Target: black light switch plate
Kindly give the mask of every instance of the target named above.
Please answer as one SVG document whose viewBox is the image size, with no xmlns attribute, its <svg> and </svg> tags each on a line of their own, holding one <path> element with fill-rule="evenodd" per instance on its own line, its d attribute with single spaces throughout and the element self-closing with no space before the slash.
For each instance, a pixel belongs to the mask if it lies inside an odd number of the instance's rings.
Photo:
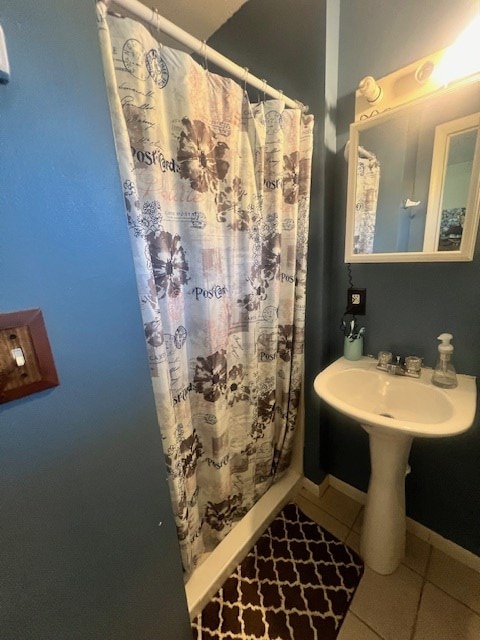
<svg viewBox="0 0 480 640">
<path fill-rule="evenodd" d="M 366 311 L 366 288 L 349 288 L 347 291 L 347 306 L 346 313 L 354 315 L 365 315 Z"/>
</svg>

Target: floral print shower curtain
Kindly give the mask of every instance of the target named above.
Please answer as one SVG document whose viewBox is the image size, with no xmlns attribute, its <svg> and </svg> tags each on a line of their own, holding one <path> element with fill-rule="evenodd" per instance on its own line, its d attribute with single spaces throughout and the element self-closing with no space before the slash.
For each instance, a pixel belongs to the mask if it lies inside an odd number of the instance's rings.
<svg viewBox="0 0 480 640">
<path fill-rule="evenodd" d="M 304 335 L 306 260 L 313 119 L 275 99 L 251 105 L 236 82 L 207 71 L 186 54 L 160 45 L 146 28 L 131 19 L 107 15 L 102 4 L 97 13 L 106 77 L 152 379 L 182 557 L 186 573 L 191 571 L 203 553 L 212 549 L 290 464 L 302 380 Z"/>
</svg>

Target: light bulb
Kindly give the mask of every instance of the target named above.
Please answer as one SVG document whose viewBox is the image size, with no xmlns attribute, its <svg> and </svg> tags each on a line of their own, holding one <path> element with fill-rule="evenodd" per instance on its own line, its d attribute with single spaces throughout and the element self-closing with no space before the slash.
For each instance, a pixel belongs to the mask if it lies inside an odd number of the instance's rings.
<svg viewBox="0 0 480 640">
<path fill-rule="evenodd" d="M 480 72 L 480 13 L 460 35 L 456 40 L 453 45 L 447 48 L 441 60 L 436 66 L 434 73 L 435 80 L 441 85 L 446 85 L 455 80 Z"/>
</svg>

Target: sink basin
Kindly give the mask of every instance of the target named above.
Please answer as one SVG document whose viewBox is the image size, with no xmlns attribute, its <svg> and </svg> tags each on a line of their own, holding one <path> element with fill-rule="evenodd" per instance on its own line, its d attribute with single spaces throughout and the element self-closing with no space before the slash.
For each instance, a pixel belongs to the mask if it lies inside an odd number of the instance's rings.
<svg viewBox="0 0 480 640">
<path fill-rule="evenodd" d="M 395 376 L 376 369 L 377 361 L 366 356 L 355 362 L 341 357 L 315 377 L 314 388 L 319 396 L 338 411 L 358 421 L 369 435 L 371 473 L 366 503 L 359 551 L 368 567 L 383 575 L 393 573 L 399 565 L 404 554 L 406 525 L 405 510 L 405 477 L 409 470 L 408 461 L 413 436 L 430 437 L 452 436 L 466 431 L 473 423 L 476 406 L 476 385 L 473 377 L 458 374 L 458 386 L 454 389 L 442 389 L 431 385 L 432 370 L 423 369 L 419 379 L 402 376 Z"/>
<path fill-rule="evenodd" d="M 432 370 L 422 369 L 420 379 L 392 375 L 376 369 L 377 361 L 371 358 L 365 357 L 355 362 L 340 358 L 315 377 L 314 389 L 320 397 L 337 410 L 363 424 L 389 431 L 396 430 L 412 436 L 429 437 L 451 436 L 466 431 L 473 423 L 476 405 L 476 389 L 475 378 L 458 374 L 458 386 L 454 389 L 441 389 L 431 384 Z"/>
</svg>

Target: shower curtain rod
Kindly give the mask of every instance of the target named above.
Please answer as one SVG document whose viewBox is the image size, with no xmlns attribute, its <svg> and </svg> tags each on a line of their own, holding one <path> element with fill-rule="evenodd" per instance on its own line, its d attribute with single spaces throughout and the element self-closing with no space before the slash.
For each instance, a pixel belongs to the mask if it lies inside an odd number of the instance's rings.
<svg viewBox="0 0 480 640">
<path fill-rule="evenodd" d="M 300 108 L 304 113 L 308 112 L 308 106 L 304 105 L 299 101 L 287 97 L 282 92 L 268 85 L 266 81 L 255 76 L 249 72 L 248 68 L 243 68 L 208 46 L 205 41 L 201 41 L 162 16 L 155 10 L 148 8 L 137 0 L 102 0 L 107 6 L 112 5 L 127 11 L 144 22 L 149 24 L 187 47 L 194 52 L 206 58 L 235 77 L 276 99 L 283 99 L 286 105 L 292 108 Z"/>
</svg>

